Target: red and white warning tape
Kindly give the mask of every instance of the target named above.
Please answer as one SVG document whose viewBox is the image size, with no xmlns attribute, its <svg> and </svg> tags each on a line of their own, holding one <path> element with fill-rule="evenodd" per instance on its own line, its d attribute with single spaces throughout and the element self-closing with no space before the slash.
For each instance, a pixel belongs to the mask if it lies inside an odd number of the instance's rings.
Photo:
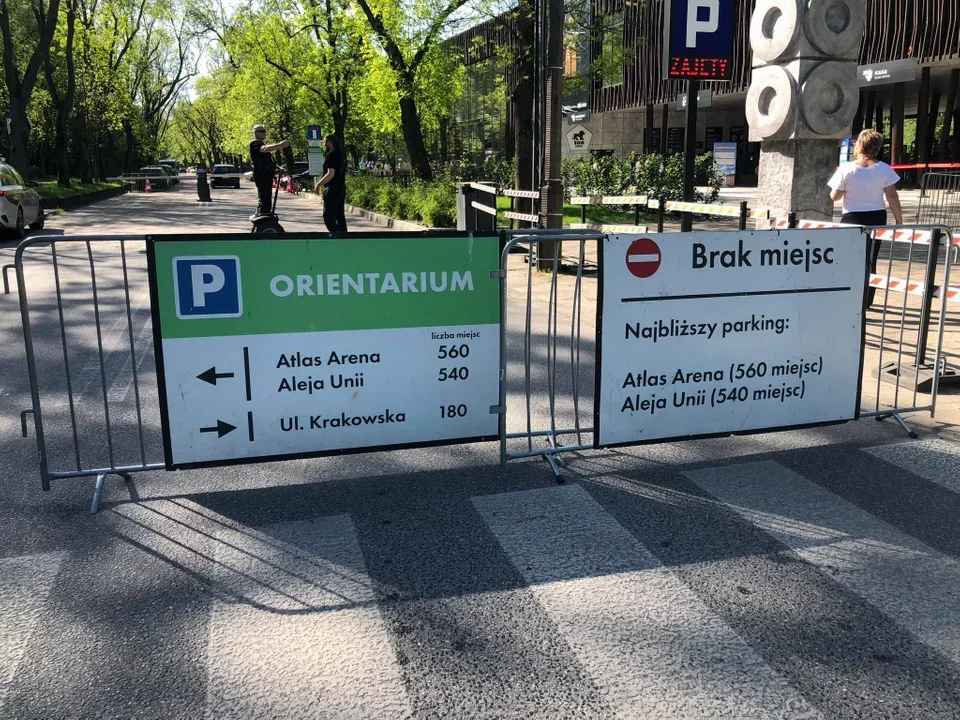
<svg viewBox="0 0 960 720">
<path fill-rule="evenodd" d="M 505 218 L 536 223 L 540 221 L 540 217 L 535 214 L 530 214 L 511 211 L 504 211 L 501 213 Z"/>
<path fill-rule="evenodd" d="M 595 230 L 607 233 L 640 233 L 640 234 L 649 232 L 648 226 L 630 225 L 603 224 L 589 223 L 571 223 L 569 229 L 583 229 Z"/>
<path fill-rule="evenodd" d="M 501 192 L 504 196 L 518 198 L 539 199 L 541 195 L 539 191 L 514 190 L 512 189 L 503 189 Z"/>
<path fill-rule="evenodd" d="M 932 240 L 933 231 L 928 229 L 919 230 L 905 229 L 883 229 L 874 231 L 873 236 L 878 239 L 896 242 L 912 243 L 924 245 L 929 245 Z M 854 225 L 821 221 L 799 220 L 797 229 L 819 229 L 859 227 Z M 788 228 L 789 221 L 778 217 L 778 219 L 771 221 L 773 228 Z M 951 244 L 960 246 L 960 233 L 951 239 Z"/>
<path fill-rule="evenodd" d="M 869 286 L 881 289 L 888 289 L 892 291 L 922 296 L 926 293 L 922 282 L 910 281 L 895 277 L 871 274 L 869 281 Z M 935 286 L 934 297 L 942 297 L 949 302 L 960 302 L 960 287 L 945 286 Z"/>
</svg>

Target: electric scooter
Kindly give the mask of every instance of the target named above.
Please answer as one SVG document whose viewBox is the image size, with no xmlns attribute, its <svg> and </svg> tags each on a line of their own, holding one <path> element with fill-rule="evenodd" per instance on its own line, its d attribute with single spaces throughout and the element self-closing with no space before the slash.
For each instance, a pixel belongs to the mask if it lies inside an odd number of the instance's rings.
<svg viewBox="0 0 960 720">
<path fill-rule="evenodd" d="M 251 231 L 252 234 L 275 234 L 284 233 L 285 231 L 279 222 L 279 218 L 275 211 L 280 185 L 280 176 L 286 169 L 282 166 L 278 166 L 275 181 L 275 189 L 272 206 L 273 211 L 259 214 L 254 214 L 250 218 L 252 224 Z"/>
</svg>

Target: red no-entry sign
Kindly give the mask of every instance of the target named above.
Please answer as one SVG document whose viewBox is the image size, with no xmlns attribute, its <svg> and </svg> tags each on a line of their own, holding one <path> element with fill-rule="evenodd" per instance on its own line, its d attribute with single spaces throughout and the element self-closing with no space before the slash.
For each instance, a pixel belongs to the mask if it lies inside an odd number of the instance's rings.
<svg viewBox="0 0 960 720">
<path fill-rule="evenodd" d="M 639 278 L 647 278 L 653 275 L 660 267 L 661 259 L 661 251 L 655 241 L 650 238 L 639 238 L 631 243 L 626 254 L 626 265 L 631 274 Z"/>
</svg>

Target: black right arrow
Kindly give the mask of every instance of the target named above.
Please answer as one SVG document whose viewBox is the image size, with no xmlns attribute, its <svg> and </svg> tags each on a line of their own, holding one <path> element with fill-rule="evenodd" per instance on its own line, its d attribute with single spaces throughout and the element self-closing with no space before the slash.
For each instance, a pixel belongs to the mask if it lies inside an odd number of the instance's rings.
<svg viewBox="0 0 960 720">
<path fill-rule="evenodd" d="M 198 375 L 197 378 L 216 386 L 218 379 L 227 378 L 233 378 L 235 373 L 217 373 L 215 367 L 212 367 Z"/>
<path fill-rule="evenodd" d="M 225 422 L 219 419 L 216 426 L 212 427 L 200 428 L 200 433 L 209 433 L 216 432 L 219 439 L 236 429 L 236 426 Z"/>
</svg>

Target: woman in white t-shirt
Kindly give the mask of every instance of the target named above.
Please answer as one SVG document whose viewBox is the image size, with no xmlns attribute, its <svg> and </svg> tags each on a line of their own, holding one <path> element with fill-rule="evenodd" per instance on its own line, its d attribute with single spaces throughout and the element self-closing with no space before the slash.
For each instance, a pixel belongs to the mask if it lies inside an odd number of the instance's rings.
<svg viewBox="0 0 960 720">
<path fill-rule="evenodd" d="M 893 213 L 896 224 L 902 224 L 902 211 L 895 185 L 901 178 L 888 164 L 877 160 L 882 148 L 883 138 L 879 132 L 868 128 L 860 133 L 854 148 L 855 159 L 838 167 L 828 184 L 831 189 L 830 198 L 835 201 L 841 200 L 843 212 L 841 223 L 871 226 L 882 226 L 887 224 L 885 197 Z"/>
<path fill-rule="evenodd" d="M 883 136 L 875 130 L 865 129 L 859 135 L 854 148 L 855 160 L 840 165 L 828 183 L 831 190 L 830 196 L 833 201 L 842 200 L 842 223 L 872 227 L 887 225 L 887 215 L 884 197 L 889 205 L 897 225 L 902 224 L 902 211 L 895 185 L 901 177 L 887 164 L 877 160 L 882 148 Z M 873 239 L 871 251 L 871 272 L 875 273 L 881 244 L 879 240 Z M 868 306 L 873 304 L 876 289 L 871 286 L 868 292 Z"/>
</svg>

